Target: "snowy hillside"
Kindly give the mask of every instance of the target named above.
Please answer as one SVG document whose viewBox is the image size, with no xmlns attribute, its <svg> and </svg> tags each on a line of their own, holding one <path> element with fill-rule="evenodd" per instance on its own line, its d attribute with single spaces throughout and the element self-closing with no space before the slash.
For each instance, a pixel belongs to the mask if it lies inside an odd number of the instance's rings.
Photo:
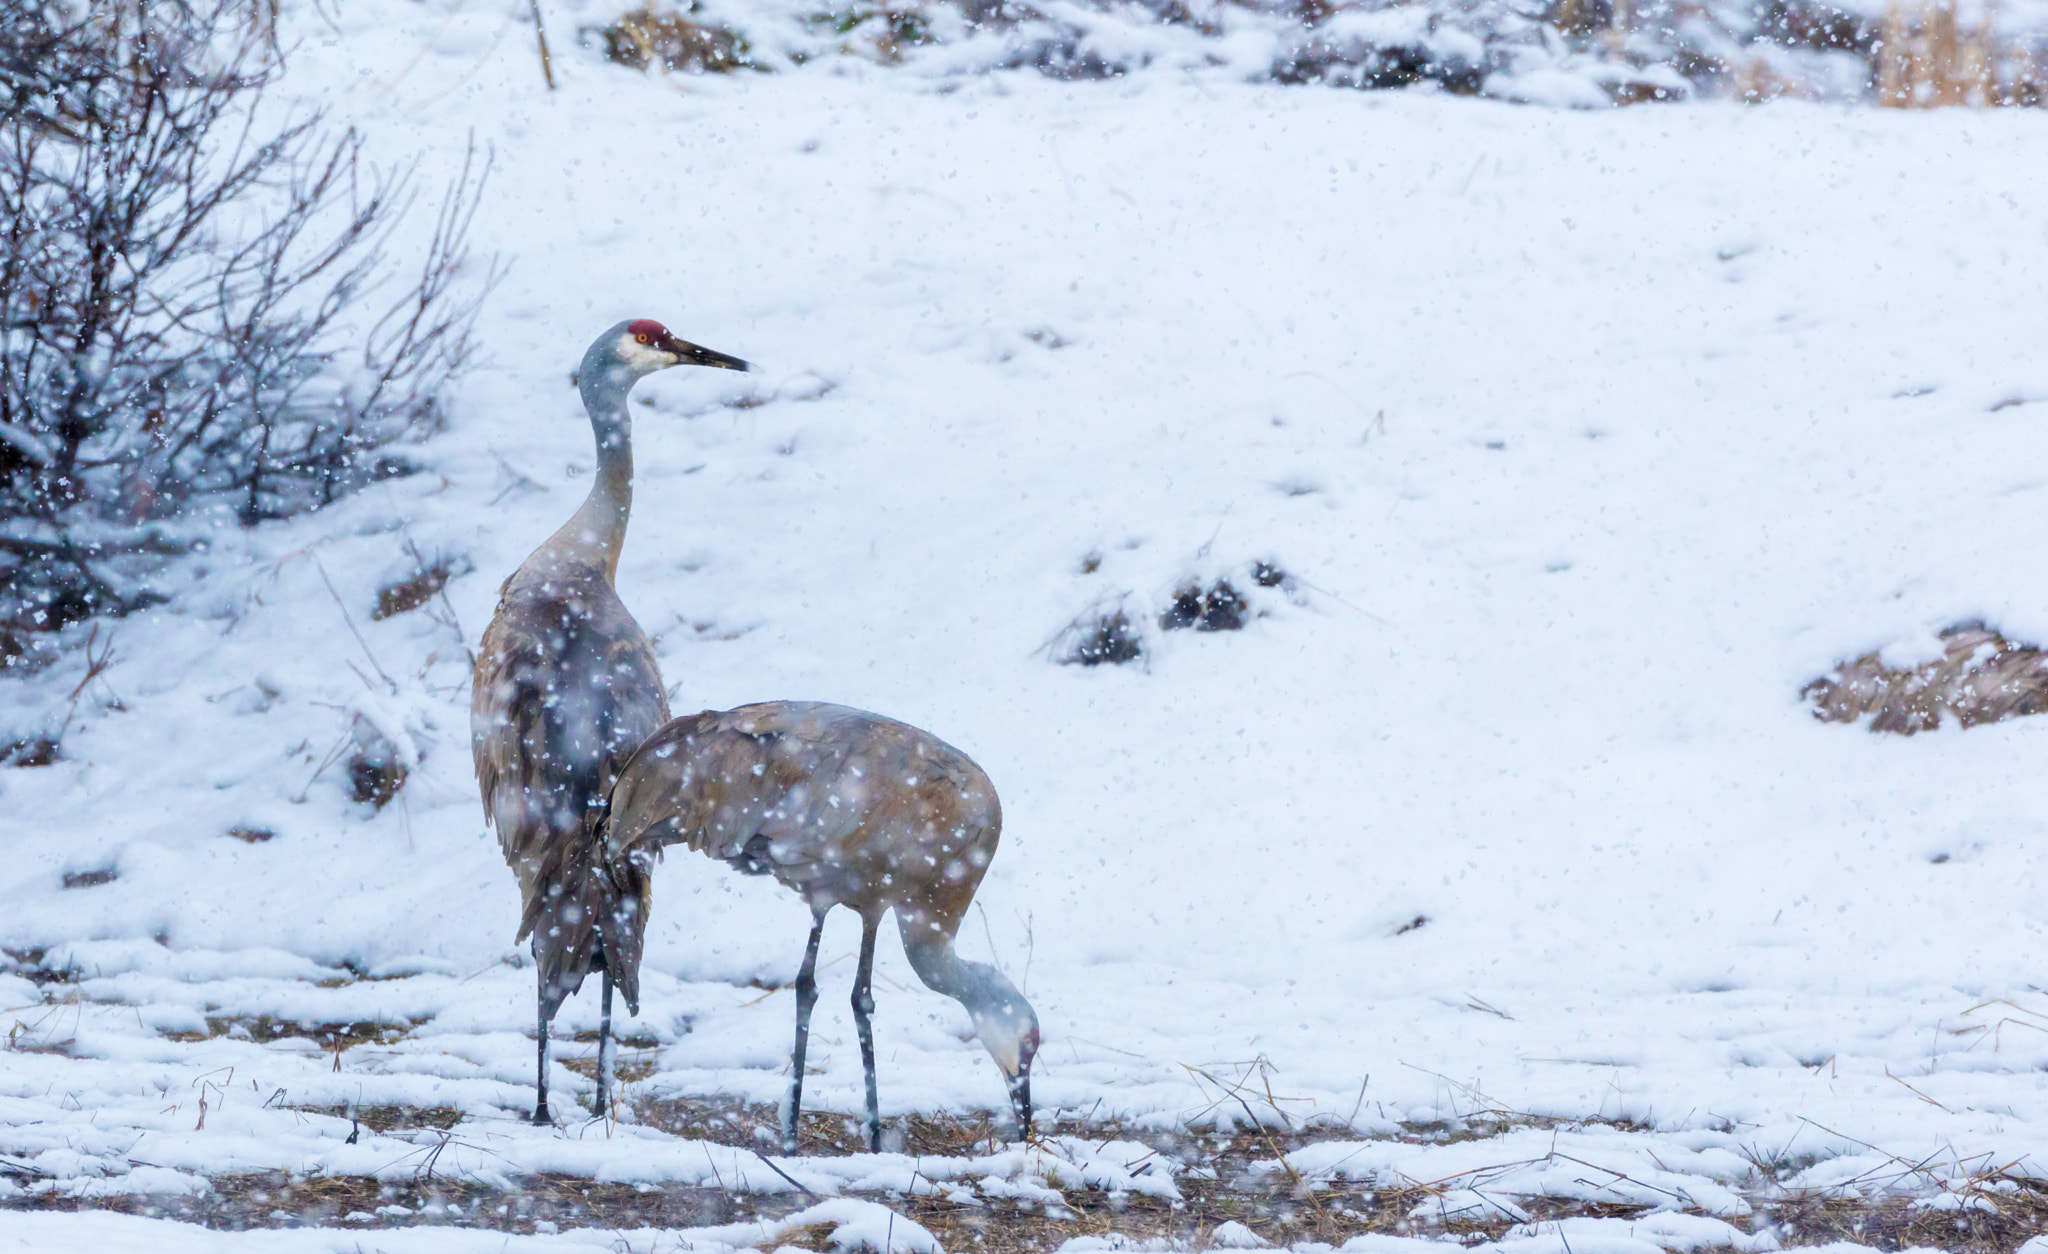
<svg viewBox="0 0 2048 1254">
<path fill-rule="evenodd" d="M 456 164 L 472 131 L 497 157 L 478 242 L 512 264 L 479 325 L 487 350 L 449 431 L 411 454 L 426 468 L 295 522 L 224 532 L 177 603 L 112 625 L 114 663 L 84 687 L 84 654 L 7 690 L 0 741 L 62 733 L 61 761 L 1 771 L 0 1198 L 196 1191 L 220 1173 L 409 1174 L 427 1142 L 351 1129 L 348 1105 L 459 1112 L 437 1170 L 497 1182 L 547 1170 L 613 1181 L 787 1190 L 755 1157 L 636 1124 L 632 1111 L 708 1094 L 770 1104 L 782 1093 L 805 910 L 773 885 L 679 852 L 659 868 L 624 1123 L 530 1129 L 532 972 L 513 942 L 518 895 L 481 817 L 467 749 L 468 660 L 504 578 L 582 499 L 594 454 L 569 371 L 596 331 L 635 315 L 759 364 L 758 374 L 671 371 L 636 393 L 637 498 L 619 591 L 655 641 L 678 713 L 780 697 L 838 700 L 919 724 L 973 755 L 1002 791 L 1005 836 L 961 945 L 1026 987 L 1046 1029 L 1035 1088 L 1044 1117 L 1161 1129 L 1259 1116 L 1350 1130 L 1286 1170 L 1424 1181 L 1565 1151 L 1608 1170 L 1529 1168 L 1497 1191 L 1684 1206 L 1747 1227 L 1756 1186 L 1894 1186 L 1929 1197 L 1993 1167 L 2048 1172 L 2045 719 L 1897 739 L 1814 722 L 1798 692 L 1838 660 L 1885 646 L 1909 658 L 1949 623 L 1982 617 L 2018 640 L 2048 641 L 2048 526 L 2048 124 L 2036 111 L 1887 113 L 1707 104 L 1573 114 L 1426 95 L 1254 86 L 1196 70 L 1077 85 L 1021 74 L 942 79 L 844 61 L 766 76 L 644 78 L 567 51 L 548 95 L 514 8 L 375 3 L 300 14 L 288 91 L 364 126 L 380 155 Z M 924 989 L 885 938 L 876 1013 L 883 1115 L 1001 1109 L 1002 1086 L 956 1005 Z M 811 1190 L 1142 1187 L 1133 1161 L 1071 1141 L 1060 1158 L 777 1160 Z M 829 925 L 808 1092 L 823 1110 L 856 1111 L 862 1077 L 846 1004 L 856 923 Z M 1122 607 L 1143 632 L 1142 661 L 1057 665 L 1069 624 Z M 356 729 L 378 729 L 412 771 L 383 809 L 352 800 L 346 760 Z M 1250 600 L 1242 631 L 1161 630 L 1176 591 L 1225 579 Z M 0 1212 L 0 1240 L 109 1249 L 123 1220 Z M 413 552 L 465 571 L 422 608 L 373 620 L 379 591 L 418 569 Z M 1369 1139 L 1479 1116 L 1572 1125 L 1453 1145 Z M 594 981 L 556 1022 L 563 1058 L 597 1022 Z M 1675 1219 L 1651 1247 L 1726 1244 Z M 570 1115 L 590 1081 L 556 1069 Z"/>
</svg>

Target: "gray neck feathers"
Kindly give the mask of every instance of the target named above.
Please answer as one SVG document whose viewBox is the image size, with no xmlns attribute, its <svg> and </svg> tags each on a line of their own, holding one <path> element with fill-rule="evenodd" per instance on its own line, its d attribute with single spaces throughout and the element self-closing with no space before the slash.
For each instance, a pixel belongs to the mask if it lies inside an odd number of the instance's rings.
<svg viewBox="0 0 2048 1254">
<path fill-rule="evenodd" d="M 1017 1021 L 1030 1013 L 1029 1004 L 1015 987 L 998 969 L 991 965 L 955 959 L 964 976 L 965 986 L 956 998 L 977 1020 L 985 1016 Z"/>
<path fill-rule="evenodd" d="M 958 959 L 949 939 L 917 937 L 911 924 L 904 924 L 906 954 L 919 977 L 929 987 L 960 1002 L 981 1028 L 984 1024 L 1003 1024 L 1019 1027 L 1035 1021 L 1035 1014 L 1027 1000 L 1001 972 L 991 965 Z M 984 1043 L 994 1052 L 999 1044 L 984 1037 Z"/>
<path fill-rule="evenodd" d="M 603 564 L 607 578 L 614 580 L 632 502 L 633 457 L 627 397 L 640 375 L 618 360 L 613 350 L 613 336 L 608 333 L 588 349 L 578 373 L 579 389 L 593 428 L 597 460 L 593 484 L 583 505 L 551 542 L 578 558 Z"/>
</svg>

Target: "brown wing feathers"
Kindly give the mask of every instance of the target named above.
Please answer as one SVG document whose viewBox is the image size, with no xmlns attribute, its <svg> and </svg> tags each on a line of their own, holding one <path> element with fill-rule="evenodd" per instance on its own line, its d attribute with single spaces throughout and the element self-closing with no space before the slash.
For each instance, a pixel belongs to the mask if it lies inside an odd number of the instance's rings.
<svg viewBox="0 0 2048 1254">
<path fill-rule="evenodd" d="M 644 876 L 621 876 L 616 885 L 599 864 L 597 848 L 604 799 L 625 759 L 668 715 L 661 683 L 648 642 L 605 581 L 594 573 L 583 579 L 556 574 L 541 597 L 511 580 L 478 659 L 473 700 L 474 754 L 487 817 L 495 821 L 506 860 L 519 878 L 522 895 L 521 939 L 534 934 L 549 1015 L 598 964 L 601 951 L 631 1008 L 638 1009 L 638 969 L 650 890 Z"/>
</svg>

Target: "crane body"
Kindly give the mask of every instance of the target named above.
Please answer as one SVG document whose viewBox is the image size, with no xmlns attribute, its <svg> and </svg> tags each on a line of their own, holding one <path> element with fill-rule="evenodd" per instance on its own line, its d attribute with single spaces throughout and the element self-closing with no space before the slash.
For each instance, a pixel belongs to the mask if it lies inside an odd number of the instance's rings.
<svg viewBox="0 0 2048 1254">
<path fill-rule="evenodd" d="M 667 844 L 682 844 L 748 874 L 769 874 L 804 898 L 814 920 L 795 986 L 797 1013 L 790 1096 L 782 1127 L 784 1152 L 795 1153 L 818 950 L 825 916 L 836 905 L 861 915 L 863 932 L 852 1002 L 865 1073 L 867 1142 L 879 1150 L 880 1127 L 871 1024 L 873 951 L 881 918 L 893 909 L 911 967 L 927 986 L 962 1003 L 1005 1079 L 1022 1136 L 1031 1129 L 1030 1066 L 1040 1041 L 1035 1013 L 1023 995 L 994 966 L 962 960 L 954 953 L 954 937 L 996 850 L 1002 822 L 998 797 L 986 774 L 965 754 L 916 727 L 848 707 L 812 702 L 769 702 L 675 719 L 648 738 L 621 769 L 611 799 L 601 857 L 624 893 L 647 884 L 651 862 Z"/>
<path fill-rule="evenodd" d="M 643 320 L 618 324 L 599 337 L 584 356 L 577 380 L 597 445 L 597 472 L 583 505 L 507 579 L 477 657 L 472 696 L 472 748 L 486 819 L 496 827 L 505 858 L 518 877 L 523 902 L 518 940 L 531 939 L 538 976 L 538 1072 L 535 1122 L 548 1122 L 549 1025 L 562 1003 L 593 969 L 604 973 L 597 1113 L 608 1109 L 611 1071 L 610 1002 L 615 982 L 636 1012 L 648 889 L 645 879 L 609 873 L 597 858 L 603 804 L 626 758 L 669 717 L 666 696 L 652 645 L 616 593 L 614 582 L 631 506 L 633 466 L 627 396 L 639 378 L 674 365 L 695 364 L 746 370 L 741 360 L 678 340 L 656 322 Z"/>
</svg>

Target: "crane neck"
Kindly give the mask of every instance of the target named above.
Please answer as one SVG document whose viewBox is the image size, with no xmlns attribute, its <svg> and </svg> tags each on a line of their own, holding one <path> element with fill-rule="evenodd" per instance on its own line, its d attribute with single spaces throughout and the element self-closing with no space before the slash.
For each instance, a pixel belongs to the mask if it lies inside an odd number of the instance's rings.
<svg viewBox="0 0 2048 1254">
<path fill-rule="evenodd" d="M 596 451 L 596 467 L 590 491 L 579 509 L 549 543 L 561 556 L 603 567 L 607 580 L 614 583 L 631 510 L 634 467 L 627 397 L 639 375 L 620 368 L 585 370 L 579 375 L 579 386 L 593 429 Z"/>
<path fill-rule="evenodd" d="M 959 1002 L 972 1018 L 983 1043 L 1006 1076 L 1014 1078 L 1029 1065 L 1029 1050 L 1037 1044 L 1037 1020 L 1031 1004 L 995 966 L 959 959 L 949 936 L 922 931 L 910 915 L 898 910 L 906 953 L 915 972 L 928 987 Z M 1025 1046 L 1027 1030 L 1031 1045 Z"/>
</svg>

